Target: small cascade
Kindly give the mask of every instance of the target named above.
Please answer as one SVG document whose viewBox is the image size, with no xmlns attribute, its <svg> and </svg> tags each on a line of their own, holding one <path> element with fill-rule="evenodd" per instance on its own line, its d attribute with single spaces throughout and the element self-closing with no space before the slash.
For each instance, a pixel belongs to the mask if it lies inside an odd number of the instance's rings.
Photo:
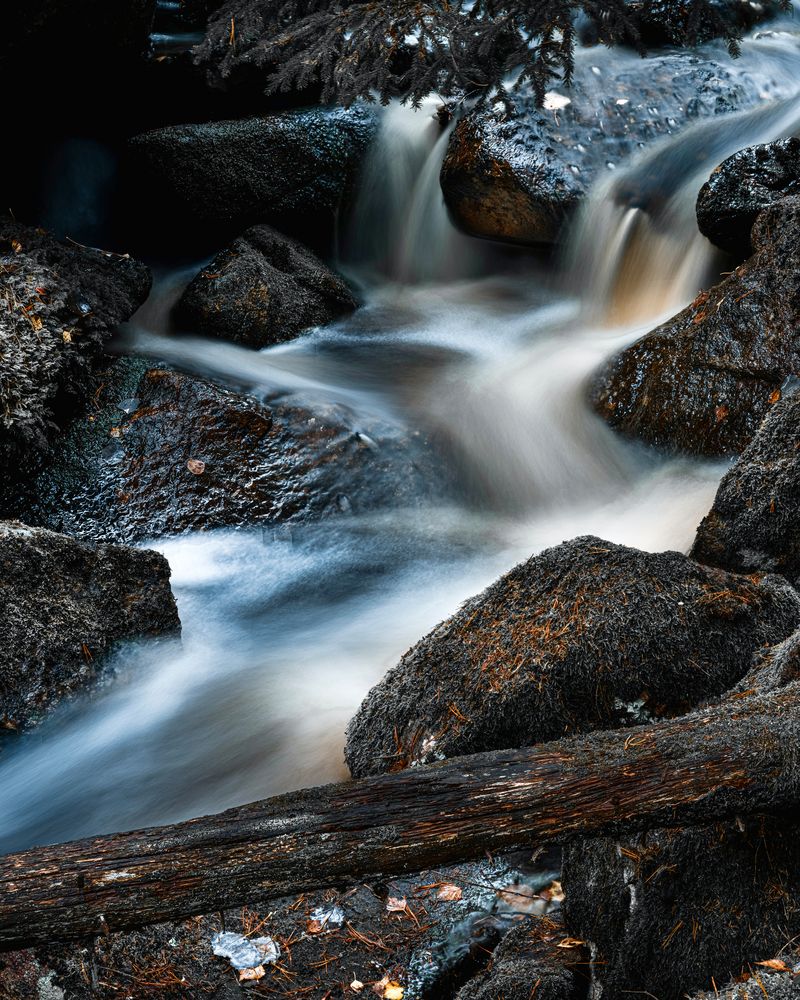
<svg viewBox="0 0 800 1000">
<path fill-rule="evenodd" d="M 800 91 L 792 83 L 797 73 L 787 75 L 789 96 L 765 102 L 745 111 L 699 122 L 677 136 L 664 139 L 635 159 L 629 166 L 598 183 L 571 228 L 562 267 L 568 283 L 581 295 L 584 313 L 594 321 L 614 326 L 639 323 L 676 311 L 706 285 L 714 282 L 718 252 L 698 231 L 695 212 L 696 194 L 713 169 L 723 160 L 741 148 L 795 134 L 800 130 Z M 762 63 L 797 66 L 797 41 L 793 36 L 770 35 L 748 41 L 747 57 L 758 69 Z"/>
<path fill-rule="evenodd" d="M 429 98 L 418 110 L 395 102 L 385 109 L 378 138 L 367 160 L 346 246 L 345 263 L 363 272 L 404 284 L 419 284 L 469 277 L 479 272 L 485 253 L 481 245 L 455 228 L 449 217 L 438 179 L 453 123 L 443 127 L 437 112 L 441 102 Z"/>
</svg>

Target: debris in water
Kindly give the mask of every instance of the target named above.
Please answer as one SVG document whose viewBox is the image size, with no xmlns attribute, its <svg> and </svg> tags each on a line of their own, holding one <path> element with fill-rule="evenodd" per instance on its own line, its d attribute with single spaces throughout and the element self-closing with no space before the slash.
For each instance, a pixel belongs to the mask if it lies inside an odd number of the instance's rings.
<svg viewBox="0 0 800 1000">
<path fill-rule="evenodd" d="M 306 926 L 308 934 L 318 934 L 331 929 L 340 927 L 344 924 L 345 916 L 343 909 L 337 905 L 333 905 L 328 907 L 317 907 L 311 914 Z"/>
<path fill-rule="evenodd" d="M 212 950 L 215 955 L 229 959 L 232 967 L 238 970 L 254 971 L 264 965 L 275 963 L 280 956 L 280 949 L 277 943 L 270 937 L 261 937 L 253 939 L 247 939 L 243 935 L 232 932 L 221 932 L 214 935 L 211 940 Z M 260 976 L 248 976 L 247 978 L 260 978 Z"/>
<path fill-rule="evenodd" d="M 203 474 L 206 466 L 204 461 L 196 459 L 189 459 L 186 464 L 187 468 L 193 475 L 198 476 Z"/>
</svg>

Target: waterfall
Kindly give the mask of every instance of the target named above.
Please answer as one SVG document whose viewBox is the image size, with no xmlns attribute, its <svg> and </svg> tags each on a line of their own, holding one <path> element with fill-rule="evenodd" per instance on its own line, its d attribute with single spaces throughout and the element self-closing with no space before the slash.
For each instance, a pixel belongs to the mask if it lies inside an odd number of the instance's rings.
<svg viewBox="0 0 800 1000">
<path fill-rule="evenodd" d="M 430 98 L 418 110 L 395 101 L 384 110 L 378 135 L 365 164 L 344 254 L 344 265 L 403 284 L 419 284 L 468 277 L 477 273 L 485 255 L 480 245 L 457 229 L 450 220 L 439 183 L 439 176 L 453 123 L 443 127 L 436 113 L 441 101 Z"/>
</svg>

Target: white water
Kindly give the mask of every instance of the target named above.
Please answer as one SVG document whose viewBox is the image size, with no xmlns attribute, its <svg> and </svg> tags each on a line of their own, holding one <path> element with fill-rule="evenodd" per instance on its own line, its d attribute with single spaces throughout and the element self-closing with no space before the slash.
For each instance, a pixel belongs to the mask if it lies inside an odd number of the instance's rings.
<svg viewBox="0 0 800 1000">
<path fill-rule="evenodd" d="M 338 399 L 366 418 L 375 413 L 404 430 L 433 432 L 443 448 L 442 477 L 459 484 L 451 502 L 423 508 L 333 520 L 266 538 L 260 531 L 216 532 L 153 542 L 169 559 L 184 629 L 182 643 L 143 644 L 122 650 L 114 662 L 119 673 L 94 700 L 71 707 L 6 754 L 0 769 L 0 850 L 178 819 L 341 776 L 344 727 L 363 696 L 410 644 L 504 570 L 546 546 L 585 532 L 648 549 L 689 548 L 698 521 L 710 505 L 722 468 L 719 464 L 659 459 L 621 440 L 589 412 L 583 397 L 585 380 L 600 362 L 692 297 L 714 271 L 714 257 L 695 231 L 691 211 L 698 184 L 727 150 L 793 130 L 794 106 L 774 106 L 730 121 L 700 157 L 691 135 L 671 139 L 599 188 L 576 228 L 562 281 L 532 255 L 509 256 L 458 234 L 447 219 L 436 179 L 444 142 L 424 112 L 389 109 L 383 139 L 366 171 L 364 189 L 342 261 L 363 284 L 366 306 L 352 317 L 291 344 L 257 354 L 229 344 L 165 336 L 163 313 L 176 288 L 163 290 L 139 314 L 138 349 L 275 394 L 300 392 L 308 403 Z M 624 202 L 625 182 L 661 175 L 670 186 L 657 211 Z M 435 355 L 435 367 L 419 361 Z"/>
</svg>

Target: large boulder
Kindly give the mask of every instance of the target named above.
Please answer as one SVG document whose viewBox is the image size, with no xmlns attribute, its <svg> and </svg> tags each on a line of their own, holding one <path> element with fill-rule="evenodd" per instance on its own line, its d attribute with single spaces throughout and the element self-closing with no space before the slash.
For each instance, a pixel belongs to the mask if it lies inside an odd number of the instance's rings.
<svg viewBox="0 0 800 1000">
<path fill-rule="evenodd" d="M 380 773 L 445 757 L 543 742 L 569 733 L 609 728 L 649 718 L 675 715 L 731 687 L 748 669 L 753 651 L 787 637 L 800 618 L 800 598 L 780 577 L 744 577 L 701 566 L 677 552 L 652 554 L 585 536 L 554 547 L 516 567 L 415 645 L 369 694 L 349 727 L 345 758 L 354 776 Z"/>
<path fill-rule="evenodd" d="M 239 120 L 169 126 L 136 136 L 130 142 L 126 186 L 131 204 L 147 225 L 168 223 L 200 232 L 206 238 L 234 236 L 250 224 L 268 222 L 293 235 L 307 230 L 311 237 L 330 227 L 339 207 L 346 201 L 377 128 L 377 114 L 369 108 L 355 107 L 348 110 L 340 108 L 313 108 Z"/>
<path fill-rule="evenodd" d="M 183 326 L 193 331 L 259 348 L 289 340 L 310 327 L 326 324 L 357 307 L 355 298 L 345 282 L 302 245 L 265 226 L 254 226 L 214 257 L 189 284 L 176 308 L 176 319 Z"/>
<path fill-rule="evenodd" d="M 0 221 L 0 351 L 3 360 L 0 375 L 0 469 L 7 477 L 22 460 L 35 461 L 45 453 L 56 430 L 85 402 L 92 376 L 115 325 L 130 317 L 149 292 L 151 277 L 147 267 L 126 257 L 59 242 L 46 232 L 6 220 Z"/>
<path fill-rule="evenodd" d="M 587 942 L 592 951 L 594 979 L 605 1000 L 622 1000 L 633 992 L 657 996 L 661 1000 L 679 1000 L 692 990 L 711 989 L 748 969 L 748 965 L 771 957 L 800 931 L 800 841 L 795 820 L 757 817 L 705 827 L 654 831 L 639 836 L 577 842 L 566 849 L 564 862 L 565 918 L 571 934 Z M 750 996 L 763 995 L 756 984 Z"/>
<path fill-rule="evenodd" d="M 792 137 L 770 143 L 748 147 L 737 152 L 721 163 L 713 172 L 698 194 L 696 209 L 699 229 L 713 244 L 742 259 L 752 254 L 751 231 L 758 214 L 785 196 L 800 194 L 800 139 Z"/>
<path fill-rule="evenodd" d="M 266 406 L 254 397 L 190 375 L 148 366 L 147 361 L 124 359 L 103 374 L 103 386 L 97 402 L 106 404 L 89 418 L 76 421 L 57 456 L 34 485 L 32 497 L 6 500 L 5 509 L 41 524 L 82 537 L 127 542 L 188 531 L 259 524 L 265 527 L 327 516 L 346 516 L 380 508 L 419 504 L 437 489 L 435 467 L 426 443 L 377 418 L 372 422 L 357 420 L 346 407 L 326 403 L 310 410 L 292 397 Z"/>
<path fill-rule="evenodd" d="M 478 108 L 467 113 L 456 125 L 442 166 L 441 182 L 445 200 L 456 223 L 467 232 L 490 239 L 526 243 L 552 243 L 565 222 L 595 182 L 658 137 L 676 133 L 701 118 L 709 118 L 756 104 L 768 95 L 781 93 L 780 84 L 758 80 L 736 65 L 688 54 L 661 55 L 644 60 L 618 59 L 599 52 L 577 62 L 572 85 L 548 96 L 544 108 L 538 108 L 533 95 L 514 96 L 515 112 L 509 116 L 502 106 Z"/>
<path fill-rule="evenodd" d="M 31 725 L 63 698 L 85 686 L 98 675 L 104 655 L 121 640 L 176 633 L 181 626 L 169 583 L 170 570 L 165 558 L 154 552 L 117 546 L 86 543 L 45 530 L 31 528 L 16 522 L 0 522 L 0 628 L 4 637 L 0 657 L 0 719 L 6 727 L 17 729 Z"/>
<path fill-rule="evenodd" d="M 751 232 L 755 254 L 716 286 L 700 294 L 687 308 L 607 362 L 593 379 L 588 392 L 592 407 L 613 427 L 631 437 L 671 451 L 713 456 L 741 452 L 751 439 L 771 406 L 780 398 L 781 387 L 787 377 L 800 372 L 800 232 L 800 197 L 788 197 L 762 212 Z"/>
<path fill-rule="evenodd" d="M 691 555 L 700 562 L 738 572 L 768 571 L 781 573 L 800 587 L 800 392 L 794 390 L 775 404 L 754 439 L 721 481 L 711 510 L 700 524 Z"/>
</svg>

